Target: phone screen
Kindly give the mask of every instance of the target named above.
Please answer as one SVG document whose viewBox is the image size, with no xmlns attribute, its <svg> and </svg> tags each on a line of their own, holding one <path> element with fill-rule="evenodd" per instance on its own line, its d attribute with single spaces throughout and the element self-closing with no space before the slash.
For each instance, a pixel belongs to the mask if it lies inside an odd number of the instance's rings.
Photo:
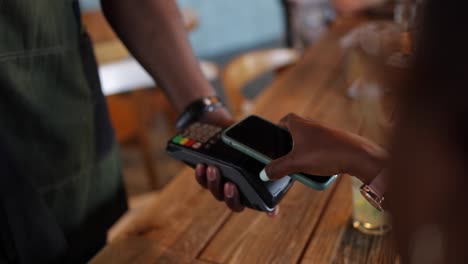
<svg viewBox="0 0 468 264">
<path fill-rule="evenodd" d="M 292 149 L 292 139 L 290 133 L 286 130 L 255 116 L 250 116 L 229 130 L 226 134 L 227 136 L 264 155 L 273 160 L 281 157 L 289 153 Z"/>
<path fill-rule="evenodd" d="M 273 160 L 281 157 L 287 154 L 292 150 L 293 142 L 290 133 L 286 130 L 265 120 L 255 116 L 250 116 L 227 131 L 225 135 L 233 140 L 238 142 Z M 302 174 L 317 182 L 324 183 L 328 181 L 330 177 L 315 176 L 306 174 Z"/>
</svg>

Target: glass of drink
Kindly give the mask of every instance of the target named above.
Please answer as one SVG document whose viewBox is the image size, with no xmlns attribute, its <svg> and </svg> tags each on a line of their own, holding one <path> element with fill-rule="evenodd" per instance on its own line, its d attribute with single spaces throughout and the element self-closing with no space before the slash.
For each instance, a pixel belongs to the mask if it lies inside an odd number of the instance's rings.
<svg viewBox="0 0 468 264">
<path fill-rule="evenodd" d="M 356 101 L 358 112 L 361 118 L 361 124 L 359 134 L 386 148 L 388 144 L 389 135 L 391 131 L 395 109 L 395 101 L 393 100 L 393 93 L 385 86 L 375 78 L 375 72 L 370 75 L 374 78 L 367 78 L 369 71 L 373 72 L 379 70 L 388 73 L 388 66 L 374 65 L 367 56 L 366 54 L 362 54 L 361 60 L 365 66 L 363 67 L 366 72 L 363 75 Z M 363 183 L 356 177 L 352 178 L 353 207 L 353 227 L 366 234 L 378 235 L 382 235 L 391 229 L 390 218 L 387 212 L 382 212 L 373 207 L 361 194 L 360 189 Z"/>
<path fill-rule="evenodd" d="M 356 177 L 352 177 L 352 192 L 353 210 L 352 221 L 353 227 L 366 234 L 375 235 L 382 235 L 388 232 L 391 228 L 390 219 L 388 213 L 379 211 L 370 204 L 362 195 L 359 190 L 363 183 Z"/>
<path fill-rule="evenodd" d="M 355 110 L 361 121 L 359 134 L 382 146 L 387 149 L 397 107 L 395 97 L 396 89 L 400 87 L 398 83 L 401 75 L 405 71 L 409 57 L 402 33 L 399 26 L 391 22 L 377 22 L 364 25 L 357 34 L 358 44 L 351 52 L 354 81 L 348 93 L 355 101 Z M 374 208 L 361 194 L 359 190 L 363 183 L 354 176 L 352 181 L 353 195 L 353 226 L 364 233 L 378 235 L 382 235 L 391 229 L 390 218 L 387 212 L 382 212 Z"/>
</svg>

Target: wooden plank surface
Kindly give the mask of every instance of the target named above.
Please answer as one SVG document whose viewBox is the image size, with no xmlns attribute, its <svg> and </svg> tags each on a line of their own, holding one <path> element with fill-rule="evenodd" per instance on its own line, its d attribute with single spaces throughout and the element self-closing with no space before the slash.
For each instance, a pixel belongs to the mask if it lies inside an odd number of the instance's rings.
<svg viewBox="0 0 468 264">
<path fill-rule="evenodd" d="M 325 94 L 324 88 L 333 76 L 334 71 L 338 66 L 341 56 L 336 50 L 336 46 L 330 44 L 336 37 L 332 35 L 315 45 L 316 49 L 311 50 L 311 52 L 305 55 L 306 57 L 298 62 L 294 67 L 286 72 L 269 87 L 263 91 L 255 101 L 254 112 L 263 116 L 273 121 L 277 121 L 282 117 L 290 112 L 303 113 L 308 106 L 313 102 L 319 102 Z"/>
<path fill-rule="evenodd" d="M 332 261 L 341 244 L 341 240 L 350 220 L 352 210 L 351 197 L 351 190 L 350 179 L 347 177 L 343 177 L 340 181 L 334 195 L 323 216 L 317 229 L 313 235 L 314 239 L 312 239 L 306 251 L 301 263 L 332 263 Z"/>
<path fill-rule="evenodd" d="M 299 259 L 303 249 L 315 225 L 319 219 L 320 213 L 323 209 L 333 188 L 321 193 L 312 190 L 300 184 L 296 184 L 281 204 L 279 215 L 273 219 L 269 218 L 264 214 L 258 212 L 250 211 L 245 212 L 232 216 L 215 237 L 210 241 L 209 245 L 204 251 L 200 258 L 211 262 L 220 263 L 294 263 Z"/>
<path fill-rule="evenodd" d="M 163 261 L 167 263 L 185 263 L 195 259 L 214 233 L 219 229 L 231 213 L 224 204 L 215 200 L 210 193 L 202 189 L 195 181 L 192 169 L 186 169 L 171 182 L 161 193 L 148 212 L 154 220 L 152 231 L 141 238 L 134 238 L 113 244 L 107 247 L 96 256 L 92 263 L 143 263 Z"/>
<path fill-rule="evenodd" d="M 301 263 L 395 263 L 399 263 L 398 255 L 392 237 L 392 233 L 382 236 L 372 236 L 363 234 L 352 227 L 351 216 L 353 208 L 351 198 L 352 193 L 351 188 L 351 177 L 347 175 L 341 179 L 341 180 L 333 197 L 325 211 L 318 227 L 313 236 Z"/>
<path fill-rule="evenodd" d="M 275 263 L 396 263 L 396 254 L 389 238 L 365 236 L 352 229 L 349 224 L 352 209 L 349 178 L 341 178 L 325 192 L 315 191 L 296 183 L 282 202 L 279 216 L 273 219 L 269 218 L 263 213 L 247 210 L 239 214 L 231 213 L 223 204 L 216 201 L 209 192 L 202 190 L 195 182 L 192 170 L 187 169 L 165 188 L 149 213 L 154 215 L 154 229 L 143 237 L 130 239 L 109 245 L 95 258 L 93 263 Z M 339 128 L 357 132 L 361 118 L 353 111 L 353 101 L 346 96 L 346 85 L 343 78 L 341 63 L 343 58 L 338 43 L 339 37 L 356 23 L 341 24 L 308 52 L 302 60 L 289 71 L 284 74 L 259 96 L 255 103 L 255 112 L 273 121 L 277 121 L 287 113 L 294 112 L 306 117 L 316 119 Z"/>
</svg>

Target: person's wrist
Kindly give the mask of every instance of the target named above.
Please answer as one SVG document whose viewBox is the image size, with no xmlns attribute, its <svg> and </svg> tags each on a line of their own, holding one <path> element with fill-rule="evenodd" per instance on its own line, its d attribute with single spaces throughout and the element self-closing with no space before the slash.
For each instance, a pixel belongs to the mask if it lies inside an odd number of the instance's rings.
<svg viewBox="0 0 468 264">
<path fill-rule="evenodd" d="M 386 151 L 378 146 L 372 146 L 364 145 L 366 146 L 361 146 L 354 156 L 353 154 L 354 159 L 350 160 L 349 168 L 348 170 L 350 174 L 360 179 L 364 183 L 368 184 L 382 171 L 385 166 L 387 155 Z"/>
<path fill-rule="evenodd" d="M 185 110 L 188 106 L 199 99 L 213 96 L 217 96 L 215 89 L 205 80 L 200 81 L 202 82 L 194 82 L 190 84 L 191 88 L 191 89 L 186 92 L 183 96 L 178 96 L 175 101 L 175 105 L 178 112 L 181 112 Z"/>
<path fill-rule="evenodd" d="M 215 124 L 220 123 L 223 119 L 228 117 L 228 112 L 217 110 L 218 109 L 224 108 L 224 105 L 218 96 L 211 95 L 209 96 L 202 97 L 193 101 L 187 106 L 185 108 L 178 117 L 176 121 L 176 127 L 178 130 L 182 130 L 192 123 L 197 121 Z M 213 115 L 208 115 L 208 113 L 216 113 Z"/>
<path fill-rule="evenodd" d="M 234 120 L 231 114 L 226 108 L 227 107 L 220 107 L 213 110 L 215 111 L 210 112 L 206 112 L 201 116 L 200 120 L 201 122 L 216 125 L 223 127 L 226 127 L 234 123 Z"/>
</svg>

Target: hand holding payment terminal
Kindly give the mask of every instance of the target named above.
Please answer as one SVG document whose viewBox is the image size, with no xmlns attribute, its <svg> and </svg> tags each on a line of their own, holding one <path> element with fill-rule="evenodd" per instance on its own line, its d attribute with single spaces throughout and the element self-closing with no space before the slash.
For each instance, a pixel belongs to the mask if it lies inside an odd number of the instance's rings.
<svg viewBox="0 0 468 264">
<path fill-rule="evenodd" d="M 293 181 L 289 176 L 276 181 L 264 182 L 259 178 L 259 174 L 266 165 L 232 148 L 224 143 L 221 139 L 222 128 L 208 124 L 194 123 L 186 129 L 174 137 L 168 142 L 166 150 L 171 157 L 182 161 L 192 167 L 199 163 L 217 166 L 221 172 L 222 176 L 236 184 L 241 195 L 241 201 L 243 205 L 256 210 L 265 211 L 272 211 L 292 185 Z"/>
</svg>

